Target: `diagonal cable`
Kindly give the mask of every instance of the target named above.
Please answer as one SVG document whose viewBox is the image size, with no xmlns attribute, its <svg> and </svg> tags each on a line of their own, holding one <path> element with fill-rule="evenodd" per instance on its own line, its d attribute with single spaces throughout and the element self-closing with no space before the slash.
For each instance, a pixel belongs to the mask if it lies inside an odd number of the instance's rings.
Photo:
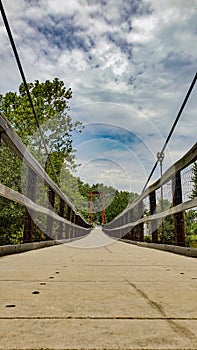
<svg viewBox="0 0 197 350">
<path fill-rule="evenodd" d="M 195 85 L 197 78 L 197 73 L 196 73 L 191 84 L 189 89 L 182 104 L 180 109 L 174 122 L 167 137 L 163 147 L 160 153 L 161 154 L 163 154 L 166 147 L 171 137 L 178 122 L 186 104 L 193 89 Z M 159 158 L 154 165 L 148 178 L 143 188 L 142 193 L 144 192 L 155 170 L 159 161 Z"/>
<path fill-rule="evenodd" d="M 48 152 L 47 146 L 45 141 L 44 136 L 40 127 L 39 120 L 36 114 L 36 113 L 32 99 L 30 93 L 25 75 L 19 56 L 14 40 L 12 34 L 7 18 L 3 5 L 2 1 L 0 0 L 0 8 L 5 27 L 11 44 L 14 54 L 17 64 L 18 68 L 22 78 L 29 101 L 33 114 L 37 124 L 40 135 L 42 141 L 44 146 L 45 152 L 49 160 L 51 168 L 55 177 L 57 183 L 60 188 L 59 182 L 49 153 Z"/>
</svg>

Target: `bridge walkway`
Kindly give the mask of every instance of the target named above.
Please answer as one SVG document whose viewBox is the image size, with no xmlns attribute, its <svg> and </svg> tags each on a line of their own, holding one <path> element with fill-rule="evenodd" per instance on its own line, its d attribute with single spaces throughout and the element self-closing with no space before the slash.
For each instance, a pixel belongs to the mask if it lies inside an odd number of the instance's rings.
<svg viewBox="0 0 197 350">
<path fill-rule="evenodd" d="M 19 254 L 0 257 L 0 349 L 6 350 L 21 349 L 149 349 L 197 349 L 197 263 L 196 259 L 165 252 L 114 241 L 108 238 L 99 230 L 93 230 L 90 235 L 82 240 L 71 243 Z"/>
</svg>

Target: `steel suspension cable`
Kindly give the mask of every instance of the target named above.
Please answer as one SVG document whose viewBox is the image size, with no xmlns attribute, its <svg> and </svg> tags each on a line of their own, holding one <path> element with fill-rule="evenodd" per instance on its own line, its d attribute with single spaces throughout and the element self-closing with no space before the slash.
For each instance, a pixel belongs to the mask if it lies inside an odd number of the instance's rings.
<svg viewBox="0 0 197 350">
<path fill-rule="evenodd" d="M 55 177 L 57 183 L 60 188 L 58 177 L 57 179 L 57 177 L 50 155 L 47 148 L 46 142 L 39 123 L 39 120 L 36 113 L 32 99 L 28 86 L 24 71 L 20 60 L 19 56 L 13 37 L 8 21 L 3 5 L 2 1 L 0 0 L 0 8 L 5 27 L 10 41 L 11 46 L 13 50 L 17 65 L 22 78 L 25 89 L 27 94 L 31 109 L 32 109 L 33 115 L 36 121 L 36 122 L 42 142 L 44 146 L 45 152 L 49 160 L 52 171 Z"/>
<path fill-rule="evenodd" d="M 196 73 L 191 84 L 189 89 L 182 104 L 180 109 L 174 122 L 167 137 L 163 147 L 160 153 L 161 155 L 164 154 L 164 151 L 171 137 L 178 122 L 186 104 L 193 89 L 195 85 L 197 78 L 197 73 Z M 159 161 L 159 159 L 157 159 L 156 163 L 155 163 L 147 180 L 143 188 L 142 193 L 144 192 L 155 170 Z"/>
</svg>

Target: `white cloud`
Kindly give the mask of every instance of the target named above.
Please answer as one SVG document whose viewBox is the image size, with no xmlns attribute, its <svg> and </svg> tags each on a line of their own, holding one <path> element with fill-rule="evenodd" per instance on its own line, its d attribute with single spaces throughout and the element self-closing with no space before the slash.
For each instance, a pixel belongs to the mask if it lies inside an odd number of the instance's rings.
<svg viewBox="0 0 197 350">
<path fill-rule="evenodd" d="M 53 0 L 48 0 L 46 3 L 46 1 L 44 2 L 48 5 L 46 7 L 48 14 L 52 14 L 54 16 L 58 15 L 67 14 L 68 16 L 72 16 L 75 15 L 76 11 L 78 12 L 79 8 L 79 3 L 77 0 L 67 1 L 65 3 L 65 0 L 58 0 L 58 2 Z"/>
<path fill-rule="evenodd" d="M 146 0 L 129 2 L 124 0 L 109 0 L 102 6 L 102 1 L 70 0 L 53 0 L 33 1 L 17 0 L 13 1 L 5 0 L 3 1 L 28 81 L 52 79 L 57 76 L 64 81 L 66 86 L 73 88 L 73 97 L 70 114 L 75 119 L 79 119 L 86 123 L 102 122 L 114 124 L 131 131 L 141 139 L 146 147 L 138 144 L 132 144 L 132 151 L 142 163 L 146 173 L 152 168 L 155 153 L 160 150 L 178 111 L 196 70 L 197 45 L 195 46 L 197 29 L 196 0 L 165 0 Z M 196 91 L 191 97 L 187 107 L 182 116 L 169 145 L 165 160 L 166 167 L 182 156 L 196 141 L 196 135 L 194 131 L 197 126 L 196 111 Z M 0 20 L 0 73 L 1 77 L 0 94 L 12 90 L 16 90 L 21 81 L 2 21 Z M 113 159 L 127 168 L 124 157 L 127 153 L 120 149 L 120 154 L 117 149 L 113 155 Z M 143 181 L 139 180 L 134 187 L 138 189 Z M 84 150 L 84 158 L 89 150 Z M 102 154 L 102 147 L 98 141 L 99 147 Z M 118 184 L 121 188 L 121 179 Z M 130 167 L 128 173 L 132 174 Z M 143 170 L 139 169 L 140 175 Z"/>
<path fill-rule="evenodd" d="M 155 16 L 151 16 L 147 18 L 134 18 L 133 23 L 132 21 L 133 29 L 129 34 L 127 39 L 132 43 L 141 45 L 144 44 L 148 45 L 149 43 L 150 42 L 154 40 L 155 33 L 159 24 L 158 22 L 158 18 Z"/>
</svg>

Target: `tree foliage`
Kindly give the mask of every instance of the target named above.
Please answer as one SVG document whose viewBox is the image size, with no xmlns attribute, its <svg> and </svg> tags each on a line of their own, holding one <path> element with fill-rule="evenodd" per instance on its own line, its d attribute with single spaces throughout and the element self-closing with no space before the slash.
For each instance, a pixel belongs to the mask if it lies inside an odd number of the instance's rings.
<svg viewBox="0 0 197 350">
<path fill-rule="evenodd" d="M 138 195 L 135 193 L 130 193 L 126 191 L 119 191 L 111 186 L 107 186 L 101 183 L 93 184 L 91 187 L 88 183 L 84 183 L 78 178 L 78 189 L 80 193 L 86 201 L 86 203 L 90 201 L 90 192 L 97 192 L 93 196 L 93 222 L 101 224 L 102 220 L 102 191 L 104 194 L 105 220 L 105 223 L 109 222 L 112 220 L 126 208 L 128 204 L 132 202 Z M 85 206 L 79 209 L 82 213 L 88 220 L 89 217 L 89 203 L 87 212 L 87 203 L 86 206 L 86 211 L 84 211 Z"/>
<path fill-rule="evenodd" d="M 72 133 L 74 130 L 80 132 L 82 131 L 82 125 L 80 121 L 73 122 L 71 118 L 68 114 L 69 106 L 69 101 L 72 97 L 72 92 L 70 88 L 66 89 L 63 82 L 56 77 L 52 82 L 48 80 L 42 83 L 37 80 L 33 83 L 29 83 L 28 85 L 38 121 L 45 139 L 48 151 L 53 160 L 62 164 L 65 160 L 70 168 L 75 167 L 74 158 L 75 160 L 74 151 L 72 145 Z M 38 159 L 42 164 L 46 162 L 46 153 L 41 139 L 38 125 L 31 108 L 23 82 L 19 87 L 18 92 L 7 92 L 4 96 L 0 95 L 0 111 L 9 121 L 25 145 L 29 147 L 31 151 Z M 46 169 L 52 176 L 52 172 L 47 165 Z M 60 165 L 57 168 L 57 176 L 59 169 Z"/>
<path fill-rule="evenodd" d="M 170 244 L 174 244 L 175 242 L 174 227 L 174 223 L 173 216 L 168 216 L 164 218 L 162 223 L 162 219 L 159 219 L 158 222 L 158 229 L 159 239 L 162 243 Z M 161 197 L 158 201 L 157 208 L 157 212 L 159 212 L 167 210 L 172 207 L 172 203 L 167 199 L 163 199 L 163 204 L 161 201 Z"/>
</svg>

